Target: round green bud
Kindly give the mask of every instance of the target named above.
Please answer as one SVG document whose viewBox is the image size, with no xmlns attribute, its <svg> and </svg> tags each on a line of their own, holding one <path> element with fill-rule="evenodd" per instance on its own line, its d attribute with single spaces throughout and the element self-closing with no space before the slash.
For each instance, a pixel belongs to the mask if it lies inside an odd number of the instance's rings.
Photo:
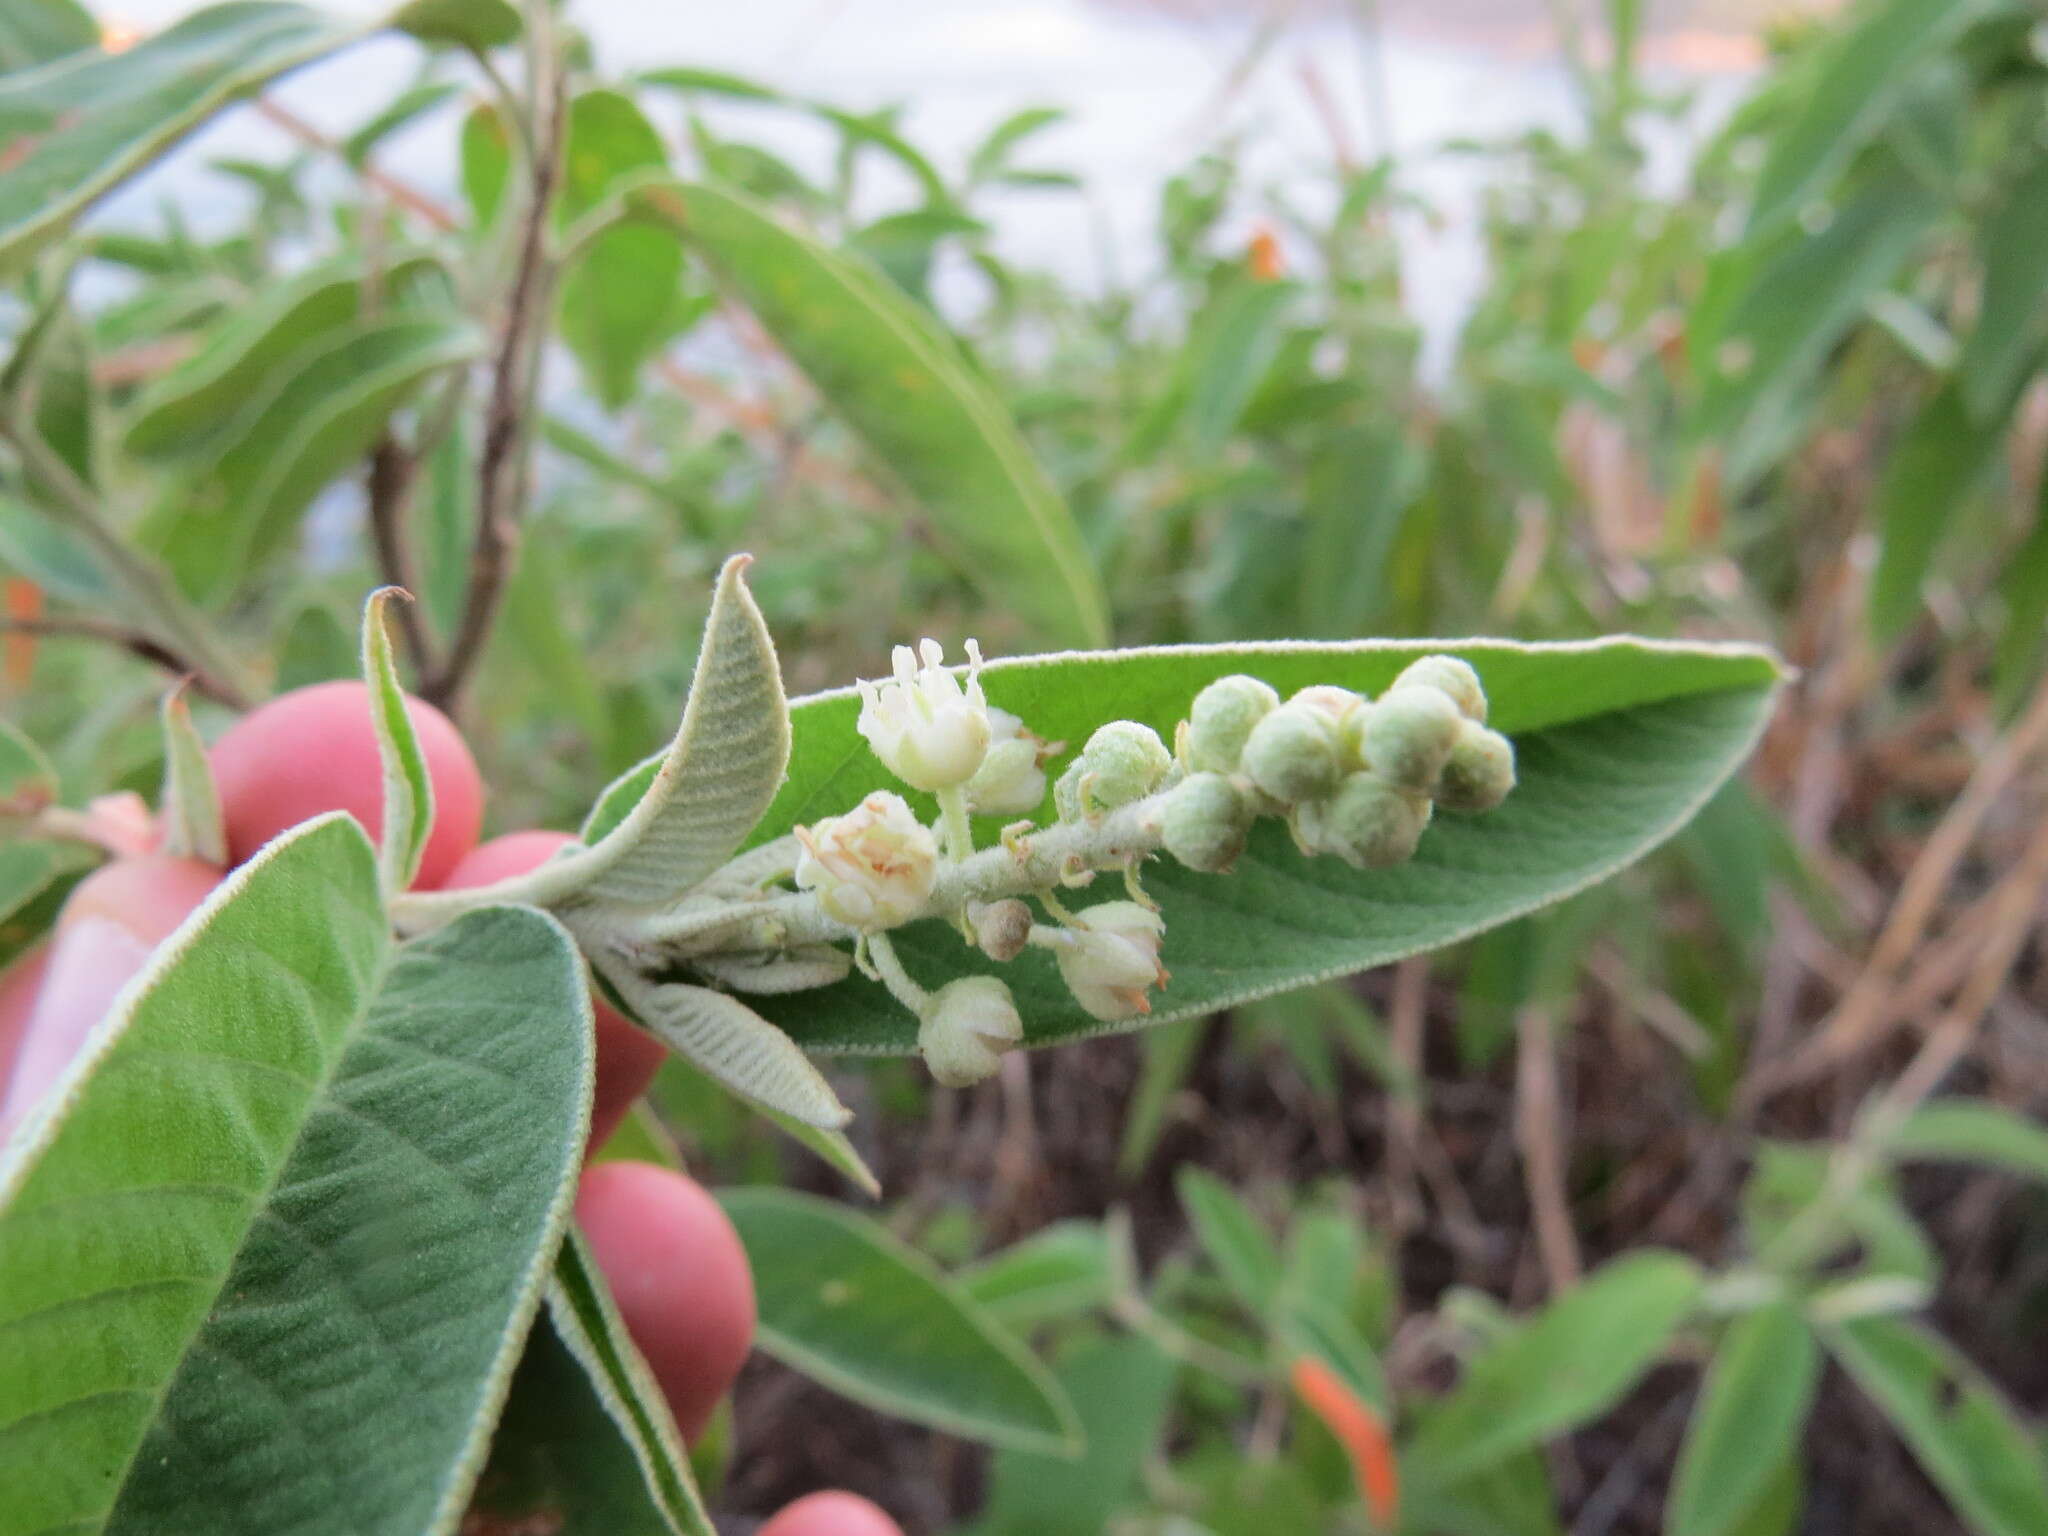
<svg viewBox="0 0 2048 1536">
<path fill-rule="evenodd" d="M 1448 695 L 1432 686 L 1404 686 L 1389 691 L 1370 707 L 1356 737 L 1360 764 L 1398 788 L 1425 795 L 1432 793 L 1464 718 Z"/>
<path fill-rule="evenodd" d="M 1372 869 L 1391 867 L 1412 857 L 1430 817 L 1430 801 L 1393 785 L 1373 772 L 1363 771 L 1347 775 L 1333 796 L 1299 807 L 1295 828 L 1297 839 L 1311 851 L 1334 854 L 1356 867 Z"/>
<path fill-rule="evenodd" d="M 1396 679 L 1393 688 L 1420 686 L 1435 688 L 1448 696 L 1466 718 L 1483 724 L 1487 717 L 1487 700 L 1477 673 L 1470 665 L 1461 659 L 1446 655 L 1430 655 L 1410 664 Z"/>
<path fill-rule="evenodd" d="M 1083 811 L 1094 815 L 1129 803 L 1152 793 L 1173 766 L 1172 756 L 1155 730 L 1132 721 L 1112 721 L 1098 728 L 1088 740 L 1078 761 L 1082 771 L 1079 788 Z"/>
<path fill-rule="evenodd" d="M 1191 705 L 1187 754 L 1192 768 L 1198 771 L 1229 773 L 1237 771 L 1247 741 L 1257 723 L 1280 704 L 1276 691 L 1256 678 L 1240 674 L 1220 678 L 1199 691 Z"/>
<path fill-rule="evenodd" d="M 1259 790 L 1290 806 L 1327 793 L 1333 788 L 1339 775 L 1337 729 L 1327 712 L 1311 704 L 1287 704 L 1270 712 L 1257 723 L 1245 745 L 1242 766 Z"/>
<path fill-rule="evenodd" d="M 1317 708 L 1329 715 L 1333 722 L 1341 726 L 1345 720 L 1364 700 L 1363 696 L 1353 691 L 1332 685 L 1313 685 L 1297 691 L 1287 702 L 1291 705 Z"/>
<path fill-rule="evenodd" d="M 1506 737 L 1469 719 L 1462 722 L 1450 754 L 1443 767 L 1436 789 L 1436 801 L 1448 810 L 1480 812 L 1496 808 L 1516 784 L 1514 748 Z"/>
<path fill-rule="evenodd" d="M 1253 814 L 1242 793 L 1224 776 L 1209 772 L 1192 774 L 1166 796 L 1162 812 L 1161 839 L 1164 849 L 1185 866 L 1196 871 L 1218 873 L 1228 870 L 1243 851 Z"/>
</svg>

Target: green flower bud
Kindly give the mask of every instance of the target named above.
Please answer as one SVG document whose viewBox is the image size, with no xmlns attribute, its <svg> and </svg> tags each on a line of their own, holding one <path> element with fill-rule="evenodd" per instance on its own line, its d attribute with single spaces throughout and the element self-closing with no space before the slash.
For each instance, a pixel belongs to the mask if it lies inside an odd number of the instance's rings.
<svg viewBox="0 0 2048 1536">
<path fill-rule="evenodd" d="M 1256 678 L 1241 674 L 1222 677 L 1199 691 L 1191 705 L 1187 757 L 1194 770 L 1228 774 L 1237 771 L 1247 740 L 1257 723 L 1280 704 L 1276 691 Z"/>
<path fill-rule="evenodd" d="M 1287 702 L 1292 705 L 1318 708 L 1329 715 L 1334 723 L 1340 726 L 1356 707 L 1365 702 L 1363 696 L 1353 691 L 1332 685 L 1313 685 L 1297 691 Z"/>
<path fill-rule="evenodd" d="M 1367 710 L 1356 737 L 1358 761 L 1365 767 L 1401 789 L 1425 795 L 1432 793 L 1463 719 L 1449 695 L 1431 686 L 1406 686 L 1390 690 Z"/>
<path fill-rule="evenodd" d="M 1082 820 L 1083 812 L 1080 789 L 1083 773 L 1082 762 L 1078 758 L 1063 771 L 1054 784 L 1054 801 L 1057 818 L 1065 823 Z"/>
<path fill-rule="evenodd" d="M 1434 688 L 1446 694 L 1465 717 L 1483 724 L 1487 717 L 1487 700 L 1476 671 L 1462 659 L 1446 655 L 1434 655 L 1421 658 L 1407 667 L 1395 680 L 1393 689 L 1421 686 Z"/>
<path fill-rule="evenodd" d="M 1243 851 L 1253 814 L 1242 793 L 1226 778 L 1213 772 L 1192 774 L 1165 797 L 1160 838 L 1166 851 L 1188 868 L 1202 872 L 1220 873 L 1229 869 Z"/>
<path fill-rule="evenodd" d="M 969 1087 L 990 1077 L 998 1070 L 1002 1054 L 1022 1040 L 1023 1024 L 1009 988 L 997 977 L 971 976 L 952 981 L 931 996 L 919 1024 L 918 1046 L 934 1079 L 945 1087 Z"/>
<path fill-rule="evenodd" d="M 1174 764 L 1171 755 L 1156 731 L 1132 721 L 1112 721 L 1098 728 L 1090 737 L 1078 761 L 1082 771 L 1079 790 L 1083 812 L 1095 816 L 1153 793 Z"/>
<path fill-rule="evenodd" d="M 1478 812 L 1491 810 L 1501 803 L 1516 783 L 1515 758 L 1512 743 L 1504 736 L 1469 719 L 1462 722 L 1436 788 L 1436 800 L 1447 810 Z"/>
<path fill-rule="evenodd" d="M 1244 770 L 1260 790 L 1285 804 L 1294 804 L 1329 793 L 1339 777 L 1338 737 L 1336 726 L 1326 711 L 1311 704 L 1289 703 L 1266 714 L 1253 729 L 1245 745 L 1242 761 Z"/>
<path fill-rule="evenodd" d="M 1430 801 L 1405 791 L 1370 771 L 1348 774 L 1333 796 L 1299 806 L 1293 822 L 1297 839 L 1309 852 L 1333 854 L 1356 867 L 1374 869 L 1390 867 L 1412 858 L 1430 815 Z"/>
</svg>

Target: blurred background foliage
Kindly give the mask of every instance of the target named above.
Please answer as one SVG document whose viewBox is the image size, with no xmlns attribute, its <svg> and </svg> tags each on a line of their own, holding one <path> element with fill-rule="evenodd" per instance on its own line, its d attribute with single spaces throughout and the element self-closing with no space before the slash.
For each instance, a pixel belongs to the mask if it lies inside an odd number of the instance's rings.
<svg viewBox="0 0 2048 1536">
<path fill-rule="evenodd" d="M 835 1067 L 896 1232 L 942 1263 L 999 1323 L 1047 1343 L 1093 1437 L 1084 1464 L 997 1453 L 845 1408 L 771 1360 L 743 1380 L 720 1499 L 745 1511 L 828 1481 L 874 1495 L 916 1531 L 1225 1533 L 1376 1528 L 1375 1456 L 1294 1365 L 1313 1358 L 1397 1431 L 1408 1529 L 1484 1533 L 2042 1532 L 2038 1416 L 2048 1399 L 2048 999 L 2041 944 L 2048 597 L 2048 18 L 2020 0 L 1880 0 L 1772 33 L 1769 67 L 1672 187 L 1652 184 L 1646 144 L 1690 109 L 1638 70 L 1639 6 L 1611 0 L 1568 37 L 1573 127 L 1455 146 L 1481 182 L 1486 284 L 1441 367 L 1427 364 L 1392 225 L 1423 208 L 1403 164 L 1347 150 L 1271 185 L 1220 138 L 1163 188 L 1155 246 L 1094 287 L 1008 259 L 984 208 L 996 192 L 1071 198 L 1089 174 L 1039 151 L 1058 107 L 1000 117 L 959 164 L 929 158 L 892 111 L 858 112 L 683 64 L 612 80 L 584 53 L 564 111 L 561 275 L 518 553 L 463 721 L 494 785 L 493 827 L 574 826 L 597 788 L 666 734 L 718 561 L 744 546 L 795 693 L 874 674 L 913 631 L 1006 654 L 1086 640 L 1082 599 L 1034 597 L 977 551 L 1009 503 L 936 495 L 870 425 L 919 399 L 795 367 L 847 270 L 920 306 L 945 356 L 1009 412 L 1040 469 L 1009 467 L 1001 496 L 1071 507 L 1120 643 L 1489 633 L 1558 640 L 1620 632 L 1764 640 L 1802 669 L 1752 773 L 1643 868 L 1457 951 L 1210 1020 L 1009 1061 L 999 1082 L 952 1095 L 900 1061 Z M 337 138 L 263 103 L 286 155 L 210 166 L 248 189 L 248 217 L 224 235 L 105 223 L 16 267 L 0 405 L 17 428 L 0 467 L 8 715 L 54 754 L 72 800 L 158 781 L 154 645 L 190 623 L 224 659 L 214 702 L 353 672 L 353 613 L 380 573 L 420 593 L 408 655 L 428 686 L 459 632 L 493 406 L 485 373 L 517 249 L 521 120 L 460 51 L 426 54 L 414 84 Z M 843 1190 L 679 1065 L 621 1150 L 682 1159 L 707 1178 Z M 586 218 L 659 167 L 744 195 L 817 242 L 794 252 L 744 232 L 718 261 L 659 227 Z M 107 501 L 173 585 L 158 612 L 53 510 L 77 494 Z M 460 141 L 460 187 L 423 189 L 380 146 L 429 113 Z M 731 106 L 825 125 L 838 147 L 822 176 L 731 128 Z M 46 915 L 66 868 L 11 885 L 11 947 Z M 380 519 L 403 515 L 408 563 L 379 558 Z M 9 21 L 13 68 L 53 46 Z M 1746 1311 L 1756 1287 L 1805 1303 Z M 871 178 L 907 193 L 878 214 Z"/>
</svg>

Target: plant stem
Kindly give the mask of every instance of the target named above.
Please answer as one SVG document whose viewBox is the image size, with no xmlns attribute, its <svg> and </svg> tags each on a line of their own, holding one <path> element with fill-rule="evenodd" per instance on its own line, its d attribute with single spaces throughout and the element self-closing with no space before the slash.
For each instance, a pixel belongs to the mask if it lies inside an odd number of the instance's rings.
<svg viewBox="0 0 2048 1536">
<path fill-rule="evenodd" d="M 907 973 L 886 933 L 875 933 L 866 939 L 868 954 L 882 983 L 903 1006 L 921 1018 L 931 995 Z"/>
</svg>

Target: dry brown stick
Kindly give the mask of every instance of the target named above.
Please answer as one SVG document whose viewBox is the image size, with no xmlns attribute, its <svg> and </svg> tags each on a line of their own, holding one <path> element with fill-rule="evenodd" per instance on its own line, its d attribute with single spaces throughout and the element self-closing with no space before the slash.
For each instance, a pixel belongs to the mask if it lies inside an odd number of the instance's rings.
<svg viewBox="0 0 2048 1536">
<path fill-rule="evenodd" d="M 421 590 L 405 523 L 419 462 L 387 431 L 373 450 L 366 479 L 369 527 L 382 581 L 417 596 Z M 401 640 L 413 664 L 415 675 L 424 678 L 437 672 L 437 661 L 420 602 L 395 604 Z"/>
<path fill-rule="evenodd" d="M 1879 1029 L 1888 1014 L 1887 1001 L 1897 991 L 1897 972 L 1921 942 L 1960 861 L 1973 842 L 1987 814 L 2030 757 L 2048 743 L 2048 678 L 2044 678 L 2022 718 L 1993 745 L 1961 794 L 1943 816 L 1912 865 L 1861 974 L 1821 1028 L 1789 1061 L 1760 1073 L 1753 1097 L 1758 1100 L 1824 1072 L 1861 1049 Z"/>
<path fill-rule="evenodd" d="M 1525 1186 L 1531 1205 L 1538 1248 L 1551 1296 L 1560 1295 L 1576 1283 L 1583 1271 L 1566 1192 L 1566 1133 L 1557 1070 L 1555 1031 L 1549 1009 L 1532 1005 L 1518 1011 L 1515 1021 L 1518 1045 L 1515 1134 L 1523 1165 Z"/>
<path fill-rule="evenodd" d="M 493 377 L 478 465 L 478 501 L 468 583 L 458 627 L 442 666 L 422 685 L 422 696 L 453 713 L 490 637 L 516 552 L 519 504 L 525 487 L 525 452 L 533 376 L 539 360 L 538 338 L 550 291 L 546 254 L 548 222 L 561 163 L 566 123 L 566 70 L 545 42 L 535 49 L 535 61 L 546 70 L 535 158 L 530 169 L 529 199 Z"/>
<path fill-rule="evenodd" d="M 194 688 L 221 703 L 237 709 L 246 708 L 249 701 L 228 683 L 215 677 L 180 654 L 160 638 L 115 622 L 81 615 L 46 615 L 35 617 L 0 617 L 0 632 L 51 638 L 76 638 L 111 644 L 171 673 L 190 678 Z"/>
</svg>

